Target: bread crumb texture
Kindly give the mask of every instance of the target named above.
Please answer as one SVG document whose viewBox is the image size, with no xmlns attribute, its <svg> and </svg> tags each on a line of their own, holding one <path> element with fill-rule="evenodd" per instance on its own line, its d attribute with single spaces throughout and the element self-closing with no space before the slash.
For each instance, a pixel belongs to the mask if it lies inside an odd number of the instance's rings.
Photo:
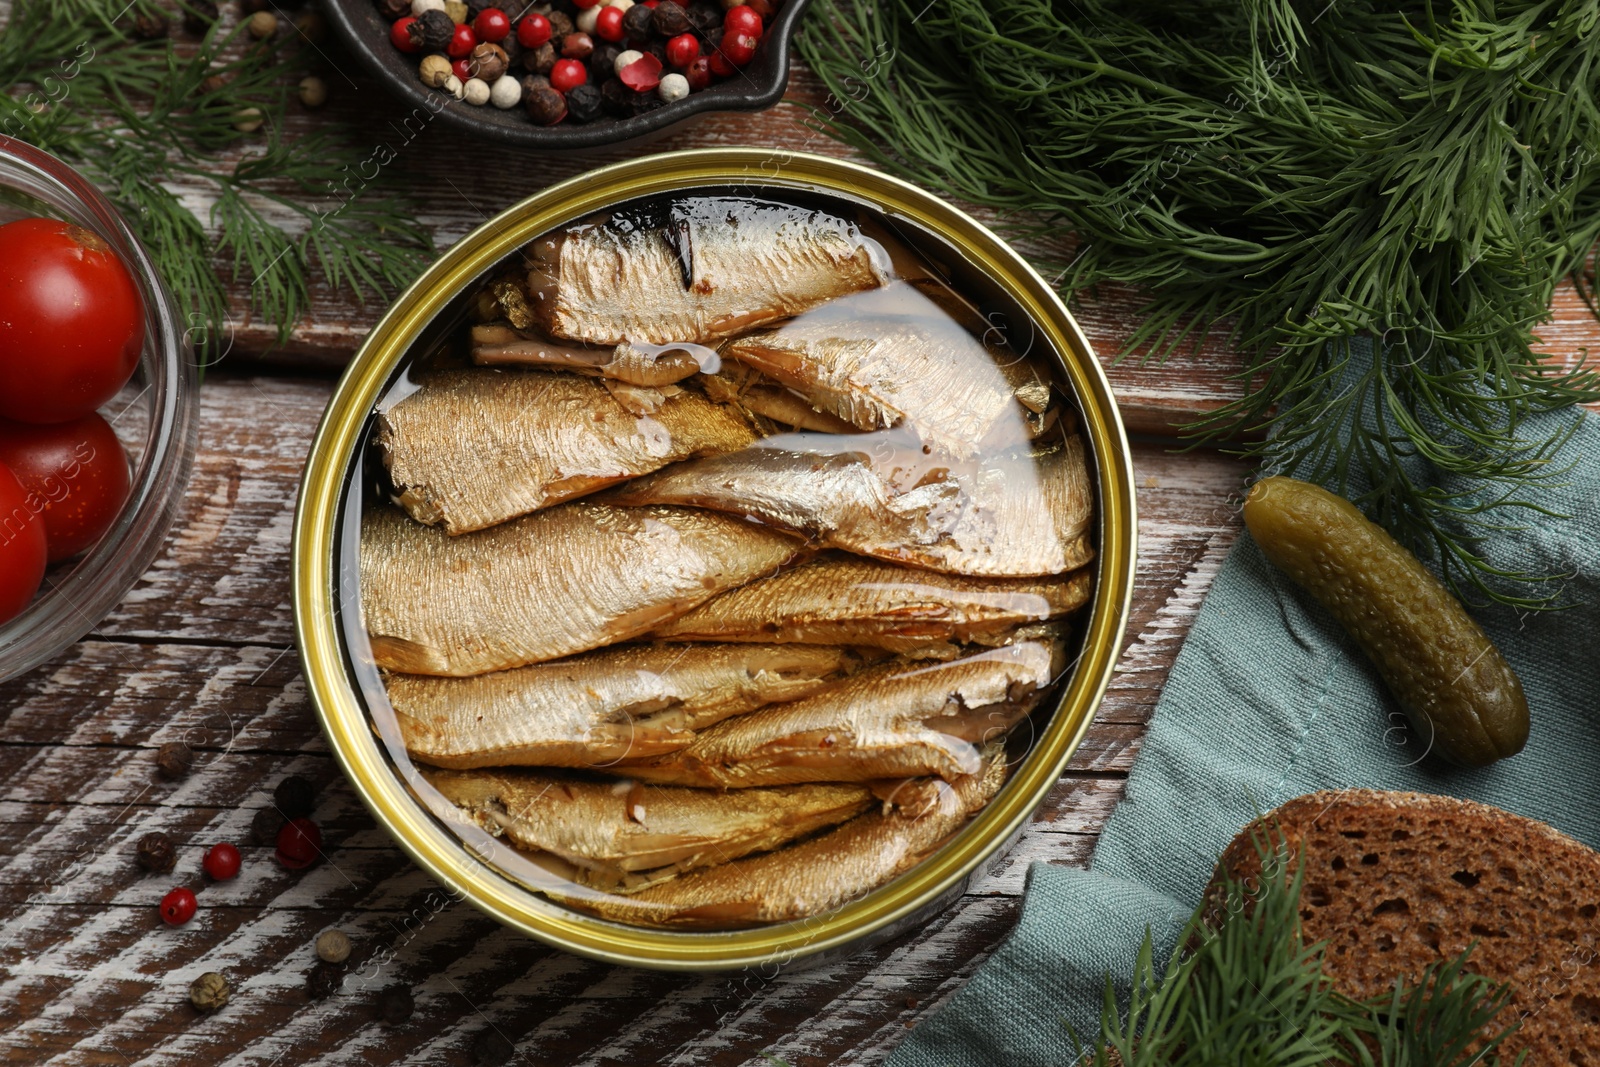
<svg viewBox="0 0 1600 1067">
<path fill-rule="evenodd" d="M 1417 979 L 1428 965 L 1457 956 L 1476 941 L 1469 970 L 1515 986 L 1507 1007 L 1495 1021 L 1497 1030 L 1521 1017 L 1523 1026 L 1499 1050 L 1508 1062 L 1526 1048 L 1531 1065 L 1600 1067 L 1600 854 L 1539 822 L 1474 802 L 1416 793 L 1345 790 L 1308 794 L 1263 817 L 1294 850 L 1303 850 L 1306 870 L 1300 910 L 1306 942 L 1326 941 L 1325 972 L 1343 993 L 1362 1000 L 1391 990 L 1397 978 Z M 1260 872 L 1255 823 L 1237 835 L 1219 861 L 1218 869 L 1252 881 Z"/>
</svg>

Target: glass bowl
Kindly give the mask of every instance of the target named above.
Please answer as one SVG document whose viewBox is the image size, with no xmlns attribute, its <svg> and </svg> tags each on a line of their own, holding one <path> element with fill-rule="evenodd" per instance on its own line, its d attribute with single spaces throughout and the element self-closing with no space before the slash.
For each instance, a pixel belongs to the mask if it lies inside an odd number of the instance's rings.
<svg viewBox="0 0 1600 1067">
<path fill-rule="evenodd" d="M 129 268 L 139 286 L 145 310 L 145 341 L 139 364 L 131 380 L 101 412 L 114 429 L 129 456 L 131 479 L 130 497 L 107 534 L 84 555 L 51 566 L 33 603 L 20 615 L 0 626 L 0 680 L 11 678 L 49 660 L 94 628 L 121 600 L 156 556 L 181 504 L 196 444 L 198 406 L 196 365 L 181 316 L 148 255 L 111 202 L 77 171 L 54 157 L 20 141 L 0 135 L 0 224 L 35 215 L 62 219 L 91 230 L 107 241 Z"/>
</svg>

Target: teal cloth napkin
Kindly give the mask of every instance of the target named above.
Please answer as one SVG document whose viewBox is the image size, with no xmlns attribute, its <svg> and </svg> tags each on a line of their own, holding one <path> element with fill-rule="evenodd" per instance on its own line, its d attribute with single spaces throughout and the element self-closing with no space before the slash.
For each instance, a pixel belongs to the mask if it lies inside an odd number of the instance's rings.
<svg viewBox="0 0 1600 1067">
<path fill-rule="evenodd" d="M 1564 518 L 1532 517 L 1525 529 L 1498 532 L 1484 547 L 1490 560 L 1547 573 L 1570 574 L 1566 598 L 1582 606 L 1567 611 L 1522 615 L 1498 608 L 1476 615 L 1523 680 L 1533 720 L 1530 742 L 1520 755 L 1481 770 L 1455 770 L 1420 755 L 1407 739 L 1403 719 L 1361 653 L 1330 617 L 1268 563 L 1246 533 L 1225 562 L 1172 669 L 1123 799 L 1108 821 L 1088 871 L 1037 863 L 1031 868 L 1019 926 L 964 987 L 890 1056 L 889 1067 L 1064 1067 L 1071 1059 L 1066 1024 L 1088 1038 L 1096 1034 L 1106 974 L 1126 983 L 1147 928 L 1163 960 L 1198 901 L 1220 851 L 1255 814 L 1314 790 L 1350 787 L 1407 790 L 1470 797 L 1547 823 L 1600 848 L 1600 419 L 1569 410 L 1543 418 L 1578 423 L 1559 459 L 1572 470 L 1537 489 L 1536 500 Z"/>
</svg>

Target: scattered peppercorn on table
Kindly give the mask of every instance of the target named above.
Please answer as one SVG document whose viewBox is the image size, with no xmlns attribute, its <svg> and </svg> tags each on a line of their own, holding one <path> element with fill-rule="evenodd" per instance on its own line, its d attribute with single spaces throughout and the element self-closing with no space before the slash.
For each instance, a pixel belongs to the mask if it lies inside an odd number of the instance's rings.
<svg viewBox="0 0 1600 1067">
<path fill-rule="evenodd" d="M 875 1063 L 990 951 L 1014 923 L 1030 861 L 1083 865 L 1120 790 L 1166 673 L 1216 569 L 1237 535 L 1246 467 L 1214 451 L 1173 454 L 1174 427 L 1232 396 L 1230 355 L 1218 345 L 1162 368 L 1129 362 L 1110 368 L 1134 442 L 1141 525 L 1141 569 L 1119 675 L 1068 772 L 1018 844 L 985 872 L 960 902 L 924 927 L 848 959 L 789 974 L 672 975 L 612 968 L 511 935 L 433 882 L 377 827 L 345 783 L 319 735 L 292 645 L 288 543 L 297 479 L 334 376 L 383 308 L 341 303 L 326 292 L 289 344 L 267 356 L 273 325 L 241 320 L 203 387 L 200 448 L 185 508 L 161 557 L 108 620 L 56 661 L 0 687 L 0 904 L 4 1063 L 102 1064 L 501 1063 L 766 1065 L 765 1052 L 799 1067 Z M 340 77 L 327 81 L 328 107 L 397 145 L 393 162 L 430 193 L 428 222 L 442 247 L 534 189 L 639 150 L 626 147 L 578 159 L 507 150 L 434 126 L 402 144 L 387 125 L 400 112 L 374 84 Z M 818 86 L 798 70 L 784 105 L 760 115 L 714 115 L 649 150 L 752 143 L 784 150 L 843 151 L 804 127 L 802 104 L 822 102 Z M 1114 293 L 1078 313 L 1096 347 L 1108 356 L 1121 345 L 1138 298 Z M 1574 293 L 1563 290 L 1545 340 L 1558 354 L 1600 343 L 1600 333 Z"/>
</svg>

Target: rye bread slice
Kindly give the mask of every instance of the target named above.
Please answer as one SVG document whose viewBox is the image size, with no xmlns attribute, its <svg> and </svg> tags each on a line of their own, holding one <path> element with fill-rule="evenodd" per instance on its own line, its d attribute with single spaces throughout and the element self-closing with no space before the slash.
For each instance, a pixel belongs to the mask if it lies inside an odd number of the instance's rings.
<svg viewBox="0 0 1600 1067">
<path fill-rule="evenodd" d="M 1417 793 L 1345 790 L 1315 793 L 1290 801 L 1264 817 L 1306 861 L 1300 913 L 1306 942 L 1327 942 L 1323 968 L 1339 990 L 1358 999 L 1387 993 L 1399 977 L 1415 980 L 1429 964 L 1457 956 L 1476 941 L 1469 970 L 1514 985 L 1511 1000 L 1494 1024 L 1501 1028 L 1521 1017 L 1523 1025 L 1499 1049 L 1507 1063 L 1526 1048 L 1530 1067 L 1600 1067 L 1600 854 L 1544 824 L 1478 803 Z M 1219 859 L 1218 869 L 1249 880 L 1260 873 L 1256 823 L 1242 830 Z"/>
</svg>

